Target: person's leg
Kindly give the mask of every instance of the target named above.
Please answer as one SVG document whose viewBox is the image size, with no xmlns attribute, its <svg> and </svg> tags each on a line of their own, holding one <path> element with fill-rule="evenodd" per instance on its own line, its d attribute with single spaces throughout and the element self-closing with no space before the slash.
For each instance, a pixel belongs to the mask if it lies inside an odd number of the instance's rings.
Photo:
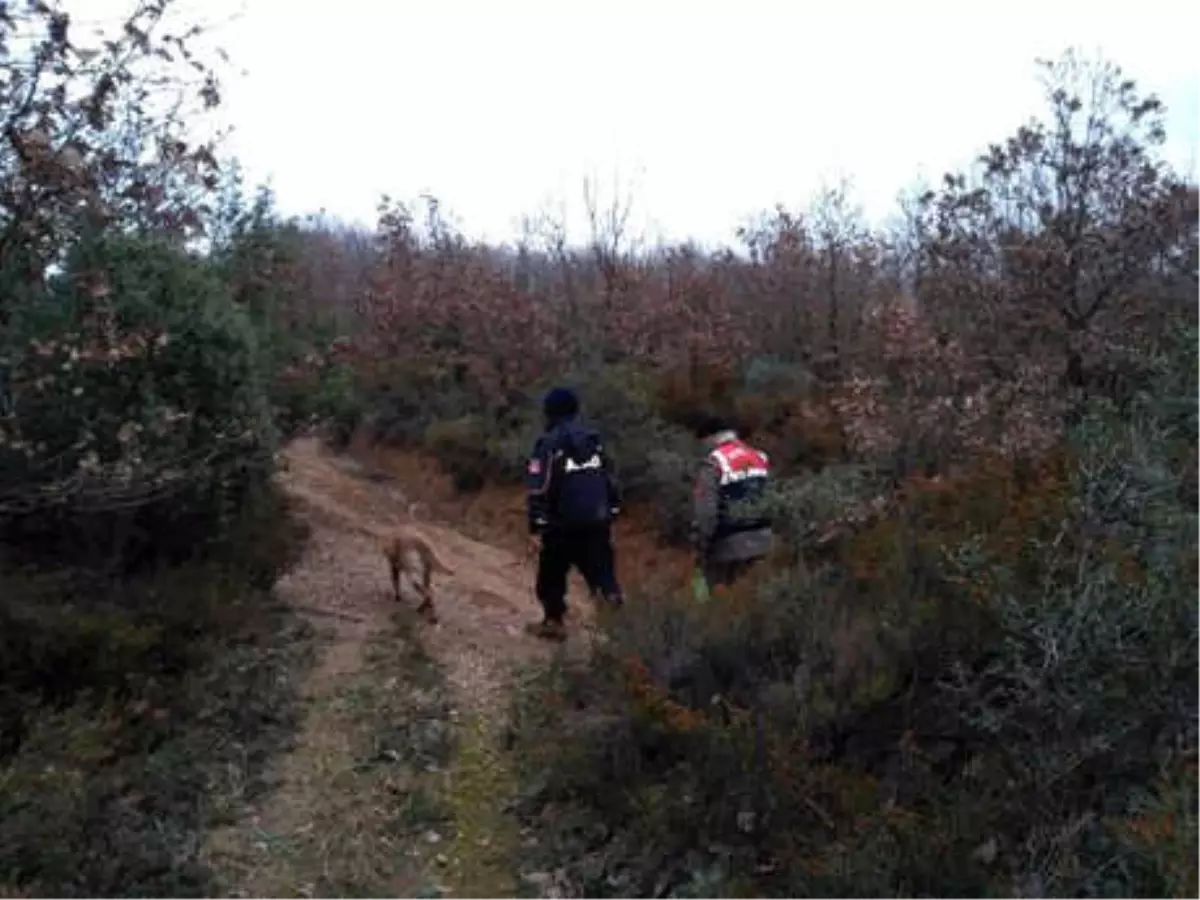
<svg viewBox="0 0 1200 900">
<path fill-rule="evenodd" d="M 704 567 L 704 574 L 710 590 L 716 587 L 730 588 L 748 572 L 759 559 L 755 558 L 746 560 L 735 560 L 720 562 L 706 561 Z"/>
<path fill-rule="evenodd" d="M 529 630 L 541 637 L 557 637 L 562 628 L 562 624 L 566 609 L 567 574 L 571 563 L 568 544 L 557 534 L 548 533 L 543 538 L 538 564 L 536 584 L 536 593 L 544 614 L 543 622 L 530 626 Z"/>
<path fill-rule="evenodd" d="M 711 559 L 705 559 L 703 567 L 704 577 L 710 591 L 718 587 L 728 587 L 732 582 L 734 575 L 731 564 L 726 561 L 715 561 Z"/>
<path fill-rule="evenodd" d="M 593 596 L 598 595 L 612 606 L 620 606 L 623 602 L 622 592 L 616 575 L 615 554 L 609 525 L 585 531 L 579 538 L 577 564 Z"/>
</svg>

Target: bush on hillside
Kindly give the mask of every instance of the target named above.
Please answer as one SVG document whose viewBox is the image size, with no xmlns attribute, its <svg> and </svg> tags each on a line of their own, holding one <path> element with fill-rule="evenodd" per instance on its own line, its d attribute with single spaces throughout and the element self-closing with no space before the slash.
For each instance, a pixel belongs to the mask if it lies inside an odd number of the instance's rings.
<svg viewBox="0 0 1200 900">
<path fill-rule="evenodd" d="M 110 581 L 69 569 L 0 569 L 0 655 L 5 667 L 0 693 L 0 892 L 24 896 L 214 896 L 222 891 L 202 855 L 204 836 L 217 826 L 240 820 L 272 785 L 271 762 L 287 747 L 300 722 L 299 685 L 312 658 L 311 628 L 271 597 L 270 588 L 301 550 L 305 534 L 274 490 L 248 496 L 222 538 L 185 563 Z"/>
<path fill-rule="evenodd" d="M 339 251 L 345 250 L 335 236 L 318 233 L 277 215 L 272 192 L 262 188 L 251 201 L 243 195 L 240 174 L 236 168 L 230 173 L 219 231 L 221 238 L 213 252 L 213 263 L 234 304 L 245 313 L 253 327 L 259 343 L 266 391 L 276 426 L 286 438 L 309 426 L 327 426 L 327 436 L 338 446 L 347 443 L 362 414 L 359 386 L 351 363 L 350 342 L 344 335 L 349 310 L 340 307 L 321 278 L 321 266 L 336 263 Z"/>
<path fill-rule="evenodd" d="M 11 546 L 79 561 L 133 564 L 142 556 L 185 554 L 227 525 L 242 499 L 270 475 L 276 436 L 269 413 L 256 331 L 208 265 L 154 238 L 95 238 L 75 248 L 42 293 L 12 315 L 1 342 L 8 382 L 0 428 L 0 504 L 4 541 Z"/>
<path fill-rule="evenodd" d="M 496 461 L 489 452 L 487 428 L 479 416 L 466 416 L 454 420 L 434 422 L 426 429 L 424 443 L 443 467 L 451 476 L 455 489 L 461 492 L 471 492 L 480 490 L 488 479 L 488 475 L 496 472 Z"/>
<path fill-rule="evenodd" d="M 522 481 L 526 459 L 543 425 L 539 399 L 552 384 L 577 385 L 584 419 L 599 431 L 607 443 L 629 501 L 656 505 L 663 532 L 679 538 L 686 532 L 690 481 L 697 448 L 694 440 L 684 429 L 665 420 L 656 409 L 657 379 L 631 366 L 612 366 L 597 372 L 564 374 L 561 378 L 546 379 L 524 392 L 514 392 L 507 403 L 481 409 L 447 373 L 438 374 L 421 367 L 395 363 L 377 370 L 385 373 L 377 389 L 373 432 L 378 441 L 424 446 L 443 465 L 460 491 L 476 491 L 488 482 L 516 484 Z"/>
</svg>

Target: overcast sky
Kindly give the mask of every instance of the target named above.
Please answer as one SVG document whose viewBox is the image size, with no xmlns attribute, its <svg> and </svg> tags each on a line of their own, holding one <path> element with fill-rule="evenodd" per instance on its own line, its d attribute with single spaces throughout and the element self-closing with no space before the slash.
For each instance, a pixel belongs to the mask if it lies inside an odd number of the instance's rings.
<svg viewBox="0 0 1200 900">
<path fill-rule="evenodd" d="M 903 4 L 846 0 L 841 3 L 672 0 L 512 0 L 508 2 L 449 0 L 180 0 L 220 26 L 219 40 L 246 74 L 230 81 L 224 114 L 236 129 L 230 146 L 256 178 L 270 178 L 285 212 L 317 211 L 372 223 L 379 195 L 435 194 L 471 234 L 501 239 L 511 236 L 520 215 L 544 208 L 582 211 L 582 178 L 592 173 L 610 198 L 614 179 L 635 195 L 635 223 L 650 234 L 724 242 L 747 215 L 775 205 L 803 206 L 822 183 L 849 176 L 868 214 L 887 215 L 898 191 L 922 174 L 933 179 L 965 162 L 1039 111 L 1041 97 L 1034 60 L 1072 46 L 1110 58 L 1171 105 L 1169 157 L 1195 172 L 1198 140 L 1200 4 L 1143 0 L 1137 4 L 1024 0 L 995 4 L 911 0 Z M 93 16 L 120 0 L 79 0 Z"/>
</svg>

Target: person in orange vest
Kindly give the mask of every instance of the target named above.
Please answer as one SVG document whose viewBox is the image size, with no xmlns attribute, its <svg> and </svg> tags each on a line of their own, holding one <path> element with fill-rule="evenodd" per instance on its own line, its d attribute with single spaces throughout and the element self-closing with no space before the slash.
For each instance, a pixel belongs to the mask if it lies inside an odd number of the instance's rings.
<svg viewBox="0 0 1200 900">
<path fill-rule="evenodd" d="M 739 507 L 761 499 L 768 480 L 770 467 L 768 456 L 743 441 L 732 424 L 718 417 L 707 417 L 697 426 L 696 433 L 709 450 L 693 482 L 692 544 L 697 556 L 697 566 L 708 588 L 731 585 L 771 550 L 773 539 L 770 521 L 762 514 Z"/>
</svg>

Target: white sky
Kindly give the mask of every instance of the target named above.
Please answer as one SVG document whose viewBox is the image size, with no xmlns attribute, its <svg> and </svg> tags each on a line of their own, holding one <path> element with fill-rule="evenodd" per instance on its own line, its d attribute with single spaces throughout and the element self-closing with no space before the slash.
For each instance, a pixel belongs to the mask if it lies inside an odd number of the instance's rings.
<svg viewBox="0 0 1200 900">
<path fill-rule="evenodd" d="M 285 213 L 317 211 L 370 223 L 381 192 L 408 199 L 427 191 L 438 197 L 470 234 L 506 240 L 521 214 L 567 205 L 574 217 L 582 211 L 582 178 L 592 173 L 610 198 L 614 179 L 635 194 L 634 223 L 652 235 L 726 242 L 746 216 L 779 203 L 802 208 L 821 185 L 849 176 L 868 215 L 887 216 L 898 192 L 922 173 L 931 179 L 960 166 L 1041 109 L 1035 57 L 1056 57 L 1068 46 L 1105 55 L 1171 106 L 1169 158 L 1179 167 L 1196 170 L 1200 89 L 1200 3 L 1143 0 L 1137 4 L 1030 0 L 993 4 L 925 0 L 829 3 L 677 0 L 557 0 L 336 0 L 180 0 L 219 25 L 219 42 L 247 74 L 228 83 L 224 116 L 236 128 L 230 147 L 256 179 L 270 177 Z M 90 16 L 125 6 L 120 0 L 78 0 Z"/>
</svg>

